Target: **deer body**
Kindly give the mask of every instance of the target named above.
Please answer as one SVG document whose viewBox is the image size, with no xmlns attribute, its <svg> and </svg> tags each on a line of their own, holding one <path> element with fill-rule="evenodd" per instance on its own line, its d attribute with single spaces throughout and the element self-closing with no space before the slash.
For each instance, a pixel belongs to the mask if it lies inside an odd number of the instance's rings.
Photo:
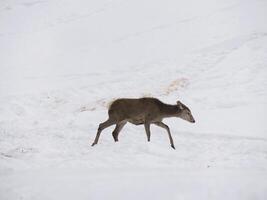
<svg viewBox="0 0 267 200">
<path fill-rule="evenodd" d="M 101 131 L 106 128 L 112 125 L 117 124 L 112 134 L 115 142 L 117 142 L 119 133 L 125 124 L 129 122 L 135 125 L 139 125 L 144 124 L 148 141 L 150 141 L 150 125 L 154 124 L 167 130 L 171 145 L 171 147 L 175 149 L 170 131 L 168 126 L 162 122 L 163 119 L 169 117 L 179 117 L 193 123 L 195 122 L 190 110 L 178 100 L 176 105 L 172 105 L 166 104 L 155 98 L 141 98 L 139 99 L 118 99 L 113 102 L 110 106 L 108 112 L 109 116 L 108 120 L 100 124 L 93 144 L 91 145 L 93 146 L 97 144 Z"/>
</svg>

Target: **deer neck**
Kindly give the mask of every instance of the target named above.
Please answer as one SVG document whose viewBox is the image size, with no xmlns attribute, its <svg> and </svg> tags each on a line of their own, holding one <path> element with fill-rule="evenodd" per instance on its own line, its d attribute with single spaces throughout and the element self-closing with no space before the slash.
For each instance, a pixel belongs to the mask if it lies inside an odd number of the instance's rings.
<svg viewBox="0 0 267 200">
<path fill-rule="evenodd" d="M 178 113 L 179 107 L 178 109 L 177 105 L 172 105 L 164 104 L 164 107 L 163 105 L 161 110 L 164 118 L 170 117 L 174 117 L 179 115 Z"/>
</svg>

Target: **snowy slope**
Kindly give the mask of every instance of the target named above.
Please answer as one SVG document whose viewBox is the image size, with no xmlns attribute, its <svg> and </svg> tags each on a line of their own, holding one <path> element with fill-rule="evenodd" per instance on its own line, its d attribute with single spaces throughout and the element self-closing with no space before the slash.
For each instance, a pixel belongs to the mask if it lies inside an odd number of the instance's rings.
<svg viewBox="0 0 267 200">
<path fill-rule="evenodd" d="M 161 1 L 79 0 L 75 1 L 65 0 L 54 1 L 50 0 L 2 0 L 0 4 L 0 177 L 0 199 L 174 199 L 267 199 L 267 127 L 266 122 L 267 100 L 267 2 L 262 0 L 190 1 Z M 175 151 L 170 148 L 165 130 L 152 126 L 152 142 L 146 143 L 144 127 L 127 124 L 120 135 L 120 142 L 115 144 L 111 135 L 113 127 L 104 130 L 96 147 L 91 147 L 99 123 L 107 119 L 107 104 L 117 97 L 141 97 L 154 96 L 168 103 L 175 103 L 178 99 L 190 107 L 197 122 L 193 125 L 178 119 L 168 119 L 164 121 L 170 126 L 176 147 Z"/>
</svg>

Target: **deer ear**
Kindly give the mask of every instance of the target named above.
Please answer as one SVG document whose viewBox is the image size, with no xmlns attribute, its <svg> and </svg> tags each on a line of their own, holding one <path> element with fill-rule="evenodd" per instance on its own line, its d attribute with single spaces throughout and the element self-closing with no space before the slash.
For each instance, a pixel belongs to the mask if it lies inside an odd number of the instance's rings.
<svg viewBox="0 0 267 200">
<path fill-rule="evenodd" d="M 177 101 L 177 105 L 181 111 L 182 109 L 183 111 L 183 107 L 181 102 L 179 101 Z"/>
</svg>

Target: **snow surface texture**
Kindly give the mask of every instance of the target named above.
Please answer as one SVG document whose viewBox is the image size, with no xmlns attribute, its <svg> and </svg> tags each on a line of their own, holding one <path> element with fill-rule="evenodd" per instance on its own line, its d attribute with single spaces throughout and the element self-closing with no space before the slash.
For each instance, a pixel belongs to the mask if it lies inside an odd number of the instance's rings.
<svg viewBox="0 0 267 200">
<path fill-rule="evenodd" d="M 267 2 L 263 0 L 223 0 L 219 1 L 205 0 L 201 1 L 141 0 L 58 0 L 1 0 L 0 5 L 0 180 L 0 200 L 27 199 L 37 200 L 60 199 L 134 199 L 203 199 L 263 200 L 267 199 L 267 33 Z M 190 107 L 196 120 L 195 125 L 178 119 L 166 119 L 165 121 L 170 127 L 177 150 L 171 150 L 166 131 L 153 125 L 151 143 L 146 142 L 144 127 L 127 124 L 120 134 L 118 143 L 114 143 L 111 134 L 113 126 L 103 131 L 98 145 L 91 147 L 99 123 L 107 119 L 107 104 L 117 97 L 155 96 L 165 102 L 174 104 L 178 99 Z"/>
</svg>

